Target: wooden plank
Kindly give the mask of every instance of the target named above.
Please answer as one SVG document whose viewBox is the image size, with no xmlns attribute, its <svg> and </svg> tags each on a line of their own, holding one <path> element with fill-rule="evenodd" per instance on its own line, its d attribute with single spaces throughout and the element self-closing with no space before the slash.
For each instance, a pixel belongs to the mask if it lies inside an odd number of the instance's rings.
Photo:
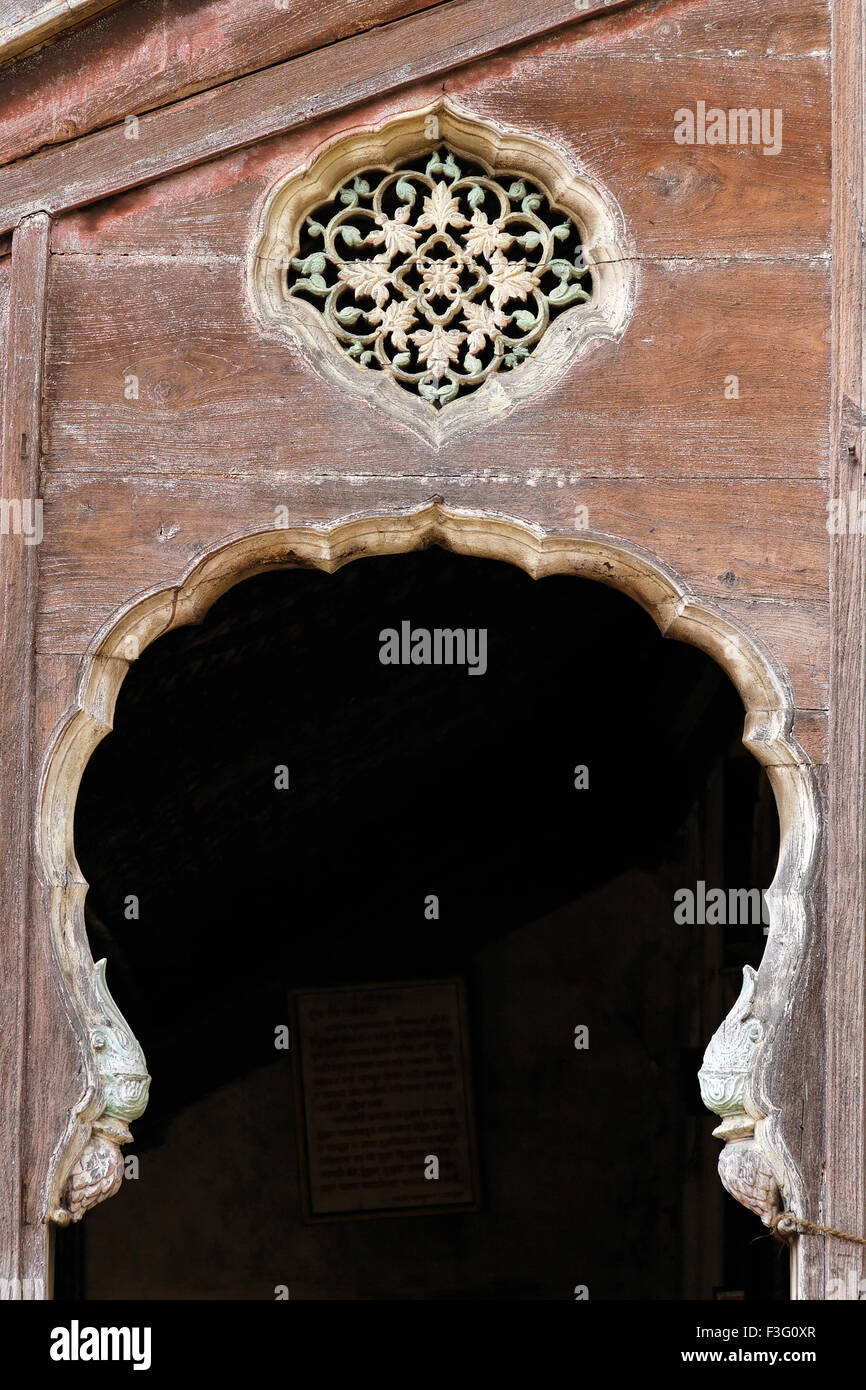
<svg viewBox="0 0 866 1390">
<path fill-rule="evenodd" d="M 611 61 L 623 56 L 637 56 L 652 62 L 664 62 L 684 57 L 720 58 L 733 56 L 775 59 L 813 56 L 828 52 L 830 40 L 829 7 L 825 0 L 798 0 L 794 6 L 784 0 L 739 0 L 735 6 L 727 0 L 703 0 L 698 6 L 691 0 L 660 6 L 653 0 L 645 0 L 631 10 L 606 18 L 593 16 L 583 32 L 584 41 L 603 47 Z"/>
<path fill-rule="evenodd" d="M 683 58 L 661 66 L 633 56 L 612 63 L 606 50 L 584 44 L 579 25 L 555 45 L 548 41 L 464 68 L 447 79 L 447 93 L 459 103 L 506 127 L 514 124 L 555 144 L 575 166 L 612 194 L 622 209 L 632 253 L 637 257 L 782 256 L 803 260 L 827 255 L 830 124 L 828 67 L 825 59 L 755 61 L 719 57 L 709 85 L 705 59 Z M 268 190 L 288 171 L 305 163 L 323 143 L 361 125 L 374 125 L 395 108 L 391 97 L 327 119 L 259 145 L 124 193 L 57 220 L 52 250 L 132 254 L 243 255 Z M 686 145 L 675 143 L 673 113 L 685 104 L 689 93 L 702 92 L 731 110 L 749 106 L 758 90 L 769 107 L 784 109 L 782 148 L 776 156 L 764 157 L 762 146 Z M 442 82 L 419 83 L 400 99 L 401 108 L 422 106 L 441 95 Z"/>
<path fill-rule="evenodd" d="M 586 18 L 599 10 L 620 8 L 630 0 L 588 0 L 587 8 L 576 13 L 573 0 L 539 0 L 532 6 L 524 0 L 500 0 L 493 14 L 488 0 L 449 0 L 437 8 L 236 80 L 142 117 L 134 140 L 126 123 L 95 133 L 56 150 L 48 150 L 0 170 L 0 233 L 39 207 L 56 214 L 165 175 L 403 87 L 412 82 L 441 73 Z"/>
<path fill-rule="evenodd" d="M 438 4 L 442 0 L 322 0 L 314 7 L 276 6 L 273 0 L 249 0 L 242 6 L 231 0 L 136 0 L 100 18 L 98 22 L 64 37 L 0 75 L 0 164 L 174 101 L 356 33 Z M 741 0 L 733 10 L 728 0 L 705 0 L 699 7 L 686 0 L 660 5 L 652 0 L 619 13 L 604 12 L 573 31 L 584 49 L 604 53 L 608 61 L 631 56 L 653 64 L 690 56 L 786 59 L 810 57 L 829 47 L 829 18 L 825 0 L 800 0 L 793 14 L 787 0 Z"/>
<path fill-rule="evenodd" d="M 7 63 L 69 28 L 85 22 L 103 10 L 117 4 L 120 0 L 4 0 L 0 7 L 0 64 Z"/>
<path fill-rule="evenodd" d="M 234 262 L 75 256 L 53 257 L 56 292 L 52 297 L 48 355 L 46 466 L 50 471 L 151 473 L 213 477 L 264 473 L 376 476 L 402 474 L 503 478 L 547 490 L 587 476 L 758 478 L 818 478 L 826 472 L 829 347 L 823 330 L 829 310 L 827 266 L 644 262 L 634 317 L 619 345 L 603 342 L 569 369 L 552 388 L 479 431 L 457 436 L 434 452 L 381 410 L 353 400 L 349 425 L 344 388 L 323 376 L 290 341 L 264 334 L 248 309 L 242 268 Z M 825 534 L 826 508 L 813 516 L 816 536 Z M 726 397 L 726 380 L 738 377 L 738 398 Z M 515 454 L 515 430 L 523 442 Z"/>
<path fill-rule="evenodd" d="M 864 952 L 866 940 L 866 560 L 866 538 L 857 533 L 835 536 L 831 556 L 832 653 L 828 799 L 827 898 L 825 1201 L 822 1222 L 862 1235 L 866 1234 L 866 1172 L 864 1023 L 866 1019 Z M 855 513 L 866 508 L 866 392 L 864 388 L 866 337 L 866 7 L 863 0 L 839 0 L 833 7 L 834 89 L 833 235 L 834 254 L 832 495 L 855 497 Z M 819 1241 L 804 1237 L 808 1288 L 821 1287 L 823 1273 L 827 1297 L 858 1299 L 866 1269 L 863 1248 L 838 1240 Z"/>
<path fill-rule="evenodd" d="M 803 518 L 820 506 L 820 490 L 813 484 L 742 482 L 570 482 L 562 486 L 526 488 L 523 479 L 482 479 L 412 476 L 372 479 L 333 474 L 302 481 L 261 471 L 257 477 L 204 479 L 85 475 L 48 475 L 45 484 L 46 542 L 42 552 L 38 647 L 43 653 L 84 653 L 96 630 L 136 596 L 154 587 L 175 585 L 203 552 L 235 536 L 273 527 L 278 506 L 287 506 L 293 522 L 324 525 L 342 516 L 407 512 L 428 504 L 436 485 L 449 505 L 471 511 L 514 516 L 564 534 L 575 531 L 579 506 L 587 506 L 590 527 L 598 533 L 619 536 L 663 558 L 704 598 L 708 598 L 766 642 L 787 669 L 800 707 L 819 710 L 826 705 L 827 602 L 820 583 L 827 538 L 803 528 Z M 736 583 L 729 583 L 732 532 L 739 536 Z"/>
<path fill-rule="evenodd" d="M 4 865 L 0 891 L 0 938 L 5 969 L 0 984 L 0 1075 L 0 1169 L 5 1174 L 0 1209 L 0 1249 L 4 1263 L 0 1278 L 16 1280 L 39 1276 L 29 1253 L 23 1225 L 26 1186 L 32 1177 L 23 1155 L 28 986 L 28 949 L 31 928 L 33 781 L 31 762 L 37 572 L 39 462 L 43 343 L 48 267 L 49 219 L 40 212 L 20 225 L 13 240 L 5 369 L 0 500 L 18 509 L 6 515 L 5 534 L 0 534 L 0 574 L 3 580 L 0 607 L 0 782 L 4 797 L 4 814 L 0 822 L 0 861 Z M 30 535 L 25 517 L 29 508 Z"/>
<path fill-rule="evenodd" d="M 437 5 L 442 0 L 321 0 L 315 7 L 275 4 L 274 0 L 205 0 L 143 0 L 124 4 L 95 24 L 65 36 L 0 75 L 0 163 L 23 157 L 37 149 L 79 137 L 96 128 L 122 121 L 128 114 L 139 114 L 376 26 Z"/>
<path fill-rule="evenodd" d="M 827 749 L 829 718 L 829 709 L 813 709 L 797 708 L 793 732 L 799 743 L 813 763 L 817 765 L 825 765 L 827 760 Z"/>
</svg>

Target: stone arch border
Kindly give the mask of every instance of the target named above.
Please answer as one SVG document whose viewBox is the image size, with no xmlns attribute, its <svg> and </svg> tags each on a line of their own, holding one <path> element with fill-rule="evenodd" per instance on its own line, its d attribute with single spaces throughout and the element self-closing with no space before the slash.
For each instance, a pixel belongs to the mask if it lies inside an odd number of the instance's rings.
<svg viewBox="0 0 866 1390">
<path fill-rule="evenodd" d="M 781 1207 L 804 1211 L 804 1185 L 785 1138 L 785 1114 L 779 1105 L 772 1075 L 783 1056 L 782 1039 L 797 1005 L 795 990 L 812 916 L 810 901 L 818 856 L 820 817 L 814 767 L 793 736 L 794 703 L 786 674 L 771 653 L 711 602 L 696 598 L 682 579 L 655 556 L 621 539 L 589 533 L 553 534 L 516 519 L 449 508 L 437 501 L 402 515 L 366 515 L 319 526 L 276 527 L 224 541 L 193 562 L 177 585 L 138 596 L 96 634 L 82 664 L 75 708 L 54 734 L 39 787 L 37 850 L 49 892 L 52 945 L 67 1010 L 79 1042 L 85 1088 L 71 1103 L 67 1126 L 54 1151 L 45 1197 L 45 1218 L 62 1226 L 119 1189 L 122 1181 L 121 1145 L 131 1137 L 127 1124 L 145 1110 L 149 1080 L 140 1047 L 107 990 L 103 962 L 93 963 L 84 923 L 86 884 L 74 855 L 73 818 L 81 777 L 94 748 L 111 730 L 116 697 L 131 663 L 155 639 L 177 626 L 201 621 L 215 600 L 241 580 L 276 568 L 311 568 L 330 573 L 362 557 L 403 554 L 437 545 L 457 553 L 515 564 L 534 578 L 563 573 L 595 579 L 628 594 L 652 616 L 663 635 L 695 645 L 713 658 L 733 681 L 745 707 L 743 743 L 767 770 L 779 811 L 780 845 L 777 871 L 766 896 L 771 926 L 759 971 L 745 967 L 743 993 L 707 1047 L 700 1087 L 706 1104 L 722 1117 L 720 1175 L 728 1190 L 769 1224 Z"/>
</svg>

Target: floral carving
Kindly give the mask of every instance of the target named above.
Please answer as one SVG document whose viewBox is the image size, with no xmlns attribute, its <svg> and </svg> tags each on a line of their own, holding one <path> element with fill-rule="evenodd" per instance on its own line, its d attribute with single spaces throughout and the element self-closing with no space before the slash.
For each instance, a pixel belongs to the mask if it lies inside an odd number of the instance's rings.
<svg viewBox="0 0 866 1390">
<path fill-rule="evenodd" d="M 345 182 L 332 200 L 307 217 L 299 254 L 289 260 L 287 291 L 316 305 L 342 350 L 363 368 L 381 372 L 438 409 L 481 386 L 493 373 L 516 370 L 539 344 L 552 319 L 569 307 L 590 304 L 594 284 L 577 224 L 550 199 L 541 186 L 518 174 L 494 176 L 445 147 L 391 172 L 366 171 Z"/>
</svg>

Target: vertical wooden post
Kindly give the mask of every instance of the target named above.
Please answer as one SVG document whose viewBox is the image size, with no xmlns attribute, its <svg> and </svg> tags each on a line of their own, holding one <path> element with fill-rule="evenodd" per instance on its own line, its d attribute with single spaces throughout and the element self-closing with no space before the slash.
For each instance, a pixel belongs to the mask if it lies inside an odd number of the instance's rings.
<svg viewBox="0 0 866 1390">
<path fill-rule="evenodd" d="M 2 457 L 0 464 L 0 737 L 0 956 L 4 965 L 0 982 L 0 1159 L 0 1297 L 42 1297 L 43 1287 L 27 1252 L 24 1232 L 25 1164 L 23 1160 L 23 1137 L 27 1121 L 28 965 L 35 801 L 31 755 L 33 732 L 35 629 L 39 542 L 42 533 L 39 477 L 42 377 L 50 224 L 47 214 L 39 212 L 25 218 L 13 235 L 8 329 L 4 365 Z"/>
<path fill-rule="evenodd" d="M 835 0 L 833 11 L 833 298 L 834 366 L 831 471 L 831 497 L 845 499 L 849 534 L 832 536 L 830 588 L 832 628 L 827 859 L 828 886 L 826 1000 L 825 1189 L 823 1223 L 860 1234 L 866 1233 L 866 1149 L 864 1145 L 864 1067 L 866 908 L 866 538 L 858 532 L 857 519 L 866 515 L 866 399 L 864 395 L 864 342 L 866 338 L 866 167 L 864 163 L 864 120 L 866 116 L 866 0 Z M 855 1298 L 864 1273 L 862 1248 L 834 1237 L 823 1241 L 824 1290 L 806 1292 L 810 1297 Z"/>
</svg>

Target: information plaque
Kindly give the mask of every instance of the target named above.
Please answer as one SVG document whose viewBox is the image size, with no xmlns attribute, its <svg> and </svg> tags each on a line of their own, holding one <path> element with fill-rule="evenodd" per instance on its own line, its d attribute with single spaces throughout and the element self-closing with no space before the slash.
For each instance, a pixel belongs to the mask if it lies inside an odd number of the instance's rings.
<svg viewBox="0 0 866 1390">
<path fill-rule="evenodd" d="M 477 1209 L 478 1200 L 477 1166 L 464 989 L 460 979 L 298 990 L 292 993 L 292 1043 L 304 1218 L 311 1221 Z"/>
</svg>

